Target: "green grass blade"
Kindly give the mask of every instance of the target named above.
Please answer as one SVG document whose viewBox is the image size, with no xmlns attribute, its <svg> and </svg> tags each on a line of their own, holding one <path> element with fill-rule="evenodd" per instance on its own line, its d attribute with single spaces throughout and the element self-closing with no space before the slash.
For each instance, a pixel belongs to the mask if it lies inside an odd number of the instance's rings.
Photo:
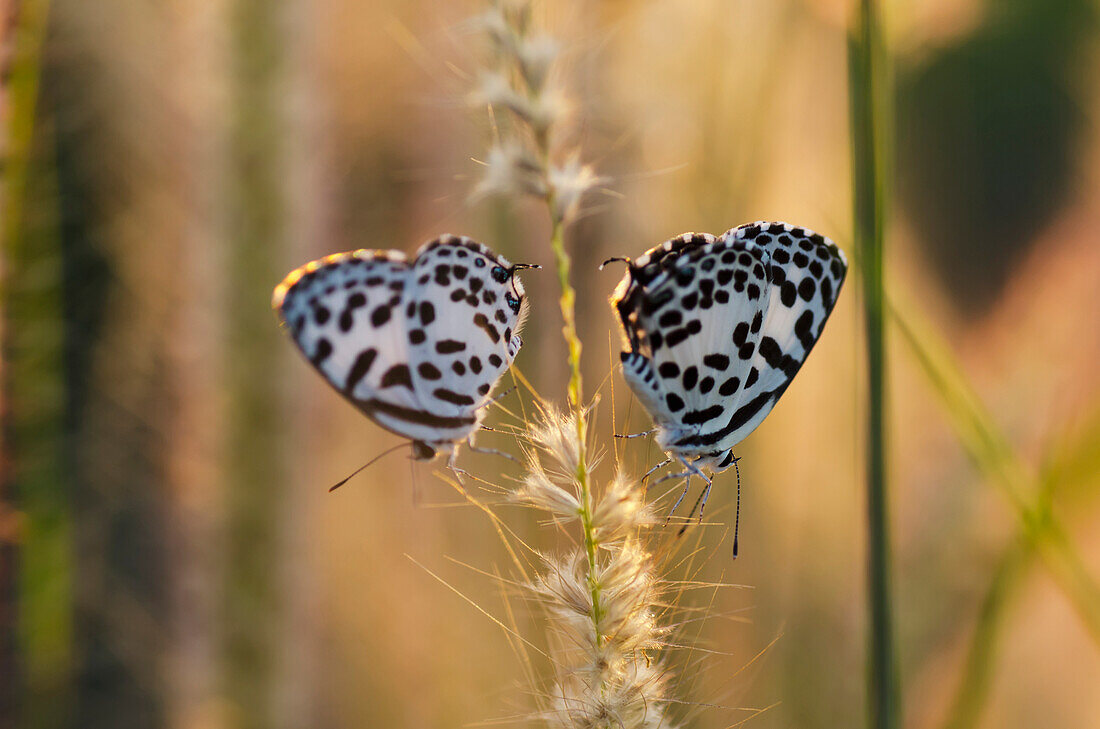
<svg viewBox="0 0 1100 729">
<path fill-rule="evenodd" d="M 975 394 L 944 343 L 928 327 L 915 325 L 912 315 L 902 315 L 895 305 L 890 310 L 896 329 L 901 333 L 939 398 L 960 441 L 986 479 L 1001 490 L 1013 507 L 1026 537 L 1038 552 L 1045 565 L 1073 605 L 1094 641 L 1100 646 L 1100 588 L 1090 574 L 1067 532 L 1050 510 L 1048 498 L 1035 476 L 1019 457 Z"/>
<path fill-rule="evenodd" d="M 848 46 L 850 119 L 852 143 L 854 225 L 856 252 L 860 263 L 868 363 L 867 517 L 868 521 L 868 585 L 869 615 L 867 692 L 870 725 L 876 729 L 894 729 L 901 724 L 901 689 L 894 643 L 890 569 L 891 561 L 888 491 L 886 475 L 884 303 L 883 266 L 884 217 L 886 204 L 885 173 L 888 110 L 884 54 L 877 6 L 873 0 L 862 0 Z"/>
<path fill-rule="evenodd" d="M 969 648 L 961 679 L 958 685 L 943 729 L 968 729 L 977 726 L 990 694 L 1001 634 L 1007 618 L 1007 612 L 1034 558 L 1034 552 L 1029 541 L 1021 536 L 1016 539 L 1000 558 L 988 591 L 983 600 Z"/>
<path fill-rule="evenodd" d="M 10 502 L 16 525 L 11 543 L 0 544 L 0 714 L 0 725 L 48 728 L 66 726 L 72 719 L 73 597 L 72 522 L 65 442 L 64 324 L 60 287 L 62 272 L 56 173 L 50 140 L 37 143 L 42 55 L 50 13 L 49 0 L 26 0 L 19 4 L 9 45 L 14 53 L 6 80 L 9 113 L 0 135 L 4 154 L 0 168 L 0 234 L 4 279 L 0 293 L 0 308 L 3 318 L 3 468 L 0 499 Z"/>
<path fill-rule="evenodd" d="M 1006 625 L 1007 609 L 1025 582 L 1023 578 L 1034 561 L 1036 553 L 1033 542 L 1027 538 L 1026 528 L 1021 528 L 1015 539 L 1001 556 L 988 592 L 983 600 L 971 640 L 966 661 L 943 729 L 969 729 L 978 725 L 989 698 L 1000 636 Z M 1043 478 L 1038 510 L 1049 511 L 1049 502 L 1070 487 L 1075 492 L 1084 493 L 1083 486 L 1094 480 L 1098 469 L 1100 438 L 1100 407 L 1093 407 L 1090 417 L 1084 419 L 1085 425 L 1060 435 L 1052 445 L 1053 455 L 1047 457 L 1046 474 Z"/>
</svg>

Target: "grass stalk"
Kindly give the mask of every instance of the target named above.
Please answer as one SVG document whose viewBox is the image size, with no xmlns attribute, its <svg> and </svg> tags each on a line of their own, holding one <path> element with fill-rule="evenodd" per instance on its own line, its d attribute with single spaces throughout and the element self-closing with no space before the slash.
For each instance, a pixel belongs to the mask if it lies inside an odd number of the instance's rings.
<svg viewBox="0 0 1100 729">
<path fill-rule="evenodd" d="M 883 45 L 877 5 L 873 0 L 861 0 L 848 46 L 850 120 L 853 156 L 853 195 L 855 246 L 860 260 L 868 370 L 867 501 L 868 539 L 868 595 L 870 618 L 868 641 L 867 693 L 870 726 L 880 729 L 895 729 L 900 725 L 901 693 L 893 635 L 890 568 L 891 562 L 888 490 L 886 474 L 884 304 L 883 265 L 884 218 L 886 203 L 885 176 L 887 107 Z"/>
<path fill-rule="evenodd" d="M 970 729 L 977 726 L 990 694 L 1001 632 L 1007 618 L 1007 611 L 1033 560 L 1034 553 L 1025 539 L 1018 537 L 1003 553 L 994 572 L 993 578 L 981 605 L 977 621 L 968 650 L 962 676 L 957 686 L 943 729 Z"/>
<path fill-rule="evenodd" d="M 285 533 L 286 467 L 284 438 L 285 402 L 279 390 L 282 345 L 280 333 L 270 325 L 268 312 L 258 305 L 280 273 L 278 250 L 285 245 L 287 219 L 284 181 L 288 174 L 282 140 L 286 132 L 284 111 L 285 69 L 279 60 L 284 49 L 284 3 L 271 4 L 263 0 L 233 0 L 230 16 L 232 92 L 229 129 L 234 153 L 230 163 L 228 236 L 231 243 L 224 257 L 228 287 L 225 328 L 229 355 L 225 368 L 227 399 L 225 485 L 225 565 L 222 601 L 223 640 L 222 669 L 223 690 L 233 710 L 231 724 L 238 729 L 272 726 L 279 685 L 277 632 L 285 610 L 285 596 L 277 567 Z"/>
<path fill-rule="evenodd" d="M 979 725 L 990 696 L 1000 638 L 1006 626 L 1008 608 L 1025 583 L 1024 579 L 1037 556 L 1033 541 L 1028 538 L 1026 525 L 1022 527 L 998 560 L 993 579 L 981 605 L 964 664 L 943 729 L 971 729 Z M 1052 446 L 1053 454 L 1048 457 L 1048 468 L 1043 476 L 1039 508 L 1049 513 L 1053 498 L 1061 492 L 1081 489 L 1085 473 L 1081 470 L 1096 460 L 1100 420 L 1095 412 L 1081 439 L 1071 433 L 1063 433 Z"/>
<path fill-rule="evenodd" d="M 554 255 L 561 293 L 559 302 L 563 321 L 563 337 L 567 345 L 570 376 L 568 387 L 568 398 L 575 415 L 577 433 L 578 457 L 575 477 L 580 489 L 580 518 L 588 567 L 588 579 L 592 602 L 594 634 L 597 646 L 601 640 L 599 628 L 601 617 L 600 590 L 596 580 L 597 566 L 596 561 L 597 543 L 592 515 L 592 501 L 588 470 L 586 447 L 587 426 L 583 401 L 583 385 L 580 364 L 582 345 L 576 330 L 575 317 L 575 292 L 570 279 L 571 259 L 564 246 L 564 221 L 555 213 L 556 207 L 552 187 L 547 199 L 552 221 L 550 242 Z"/>
<path fill-rule="evenodd" d="M 1015 511 L 1023 534 L 1074 607 L 1093 640 L 1100 647 L 1100 587 L 1090 574 L 1064 526 L 1051 509 L 1048 490 L 1021 460 L 969 385 L 943 343 L 936 338 L 929 328 L 915 326 L 911 317 L 901 315 L 896 307 L 890 306 L 892 319 L 941 401 L 959 440 L 981 472 L 991 484 L 997 486 Z"/>
<path fill-rule="evenodd" d="M 46 152 L 37 160 L 35 153 L 43 52 L 50 16 L 50 0 L 24 0 L 18 7 L 10 41 L 13 52 L 4 83 L 9 114 L 0 135 L 4 155 L 0 175 L 0 254 L 3 258 L 3 280 L 0 284 L 0 306 L 3 367 L 0 403 L 0 436 L 3 440 L 0 470 L 0 678 L 0 726 L 57 727 L 72 721 L 73 599 L 72 519 L 65 442 L 64 311 L 59 293 L 62 271 L 56 172 L 50 136 L 40 147 Z"/>
</svg>

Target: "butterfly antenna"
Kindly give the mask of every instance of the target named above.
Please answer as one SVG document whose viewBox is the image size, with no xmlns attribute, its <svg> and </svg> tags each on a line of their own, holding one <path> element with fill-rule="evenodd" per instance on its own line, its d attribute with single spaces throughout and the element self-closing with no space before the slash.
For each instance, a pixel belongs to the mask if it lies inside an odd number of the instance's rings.
<svg viewBox="0 0 1100 729">
<path fill-rule="evenodd" d="M 517 263 L 512 265 L 509 270 L 511 274 L 518 270 L 527 269 L 540 269 L 543 267 L 537 264 L 523 263 Z"/>
<path fill-rule="evenodd" d="M 738 558 L 738 550 L 739 544 L 738 539 L 739 523 L 739 519 L 741 500 L 741 480 L 739 472 L 739 468 L 737 464 L 740 458 L 735 458 L 733 462 L 735 469 L 737 485 L 736 507 L 735 514 L 735 526 L 733 544 L 733 559 Z"/>
<path fill-rule="evenodd" d="M 518 388 L 514 385 L 508 388 L 499 394 L 493 397 L 474 410 L 490 407 L 489 406 L 499 401 Z M 482 426 L 482 429 L 489 430 L 493 429 Z"/>
<path fill-rule="evenodd" d="M 608 259 L 601 263 L 598 270 L 602 271 L 604 267 L 613 262 L 622 262 L 626 264 L 630 267 L 633 267 L 633 261 L 628 257 L 613 257 Z"/>
<path fill-rule="evenodd" d="M 336 490 L 356 475 L 383 457 L 401 448 L 407 447 L 411 444 L 408 442 L 400 443 L 384 451 L 371 459 L 365 464 L 357 469 L 344 479 L 329 488 L 329 492 Z"/>
</svg>

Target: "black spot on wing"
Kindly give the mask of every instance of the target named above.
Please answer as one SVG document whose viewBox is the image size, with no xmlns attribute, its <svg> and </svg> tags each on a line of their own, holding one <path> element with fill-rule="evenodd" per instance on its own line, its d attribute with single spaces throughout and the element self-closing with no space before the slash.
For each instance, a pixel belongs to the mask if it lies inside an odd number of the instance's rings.
<svg viewBox="0 0 1100 729">
<path fill-rule="evenodd" d="M 713 445 L 723 440 L 729 435 L 745 425 L 765 407 L 781 394 L 782 388 L 777 391 L 767 391 L 762 393 L 733 413 L 725 426 L 718 430 L 703 434 L 698 434 L 684 438 L 673 445 L 680 447 L 692 447 Z"/>
<path fill-rule="evenodd" d="M 410 370 L 408 366 L 404 364 L 391 366 L 384 374 L 381 379 L 380 386 L 382 388 L 397 386 L 403 386 L 413 392 L 413 385 Z"/>
<path fill-rule="evenodd" d="M 442 429 L 455 429 L 473 425 L 477 420 L 472 416 L 440 416 L 427 411 L 419 410 L 400 406 L 377 399 L 368 400 L 354 400 L 355 404 L 368 414 L 372 416 L 377 413 L 383 414 L 409 423 Z"/>
<path fill-rule="evenodd" d="M 435 349 L 438 354 L 451 354 L 462 351 L 466 349 L 466 344 L 460 341 L 451 339 L 438 341 L 435 345 Z"/>
<path fill-rule="evenodd" d="M 724 408 L 720 405 L 716 404 L 701 410 L 695 410 L 687 412 L 681 419 L 681 422 L 686 425 L 697 425 L 702 424 L 721 416 L 724 412 Z"/>
<path fill-rule="evenodd" d="M 734 376 L 724 381 L 722 385 L 719 388 L 719 393 L 721 396 L 728 397 L 734 394 L 740 388 L 740 378 Z"/>
<path fill-rule="evenodd" d="M 391 319 L 391 307 L 383 305 L 376 308 L 371 314 L 371 324 L 376 328 L 381 327 Z"/>
<path fill-rule="evenodd" d="M 807 354 L 813 346 L 816 340 L 813 330 L 814 318 L 814 312 L 808 309 L 796 320 L 794 327 L 795 333 L 803 347 Z"/>
<path fill-rule="evenodd" d="M 664 362 L 659 365 L 658 370 L 661 377 L 666 379 L 677 378 L 680 374 L 680 368 L 675 362 Z"/>
<path fill-rule="evenodd" d="M 316 348 L 310 360 L 314 365 L 318 367 L 332 354 L 333 348 L 331 342 L 327 339 L 322 337 L 317 341 Z"/>
<path fill-rule="evenodd" d="M 788 380 L 794 377 L 802 363 L 783 352 L 777 341 L 771 337 L 766 336 L 761 339 L 759 350 L 760 354 L 768 365 L 783 372 Z"/>
<path fill-rule="evenodd" d="M 473 319 L 474 325 L 483 330 L 494 344 L 500 341 L 500 334 L 496 327 L 490 322 L 484 313 L 478 312 Z"/>
<path fill-rule="evenodd" d="M 423 362 L 417 366 L 418 373 L 421 377 L 427 380 L 438 380 L 442 378 L 442 373 L 435 365 L 429 362 Z"/>
<path fill-rule="evenodd" d="M 689 390 L 693 389 L 698 379 L 698 370 L 696 366 L 692 365 L 685 369 L 683 374 L 682 383 L 685 390 Z"/>
<path fill-rule="evenodd" d="M 730 359 L 727 355 L 719 353 L 713 353 L 703 357 L 703 364 L 715 370 L 724 371 L 729 367 Z"/>
<path fill-rule="evenodd" d="M 432 323 L 435 319 L 435 312 L 434 305 L 430 302 L 425 301 L 420 303 L 419 308 L 420 318 L 423 325 L 426 326 Z"/>
<path fill-rule="evenodd" d="M 445 388 L 437 388 L 432 393 L 434 397 L 445 402 L 461 406 L 466 406 L 473 405 L 475 401 L 474 398 Z"/>
<path fill-rule="evenodd" d="M 369 348 L 360 352 L 357 356 L 349 372 L 347 381 L 344 390 L 349 393 L 352 392 L 357 385 L 369 371 L 377 356 L 377 350 L 374 348 Z"/>
<path fill-rule="evenodd" d="M 755 384 L 759 377 L 759 372 L 756 367 L 752 367 L 745 381 L 745 387 L 748 388 L 752 387 Z"/>
</svg>

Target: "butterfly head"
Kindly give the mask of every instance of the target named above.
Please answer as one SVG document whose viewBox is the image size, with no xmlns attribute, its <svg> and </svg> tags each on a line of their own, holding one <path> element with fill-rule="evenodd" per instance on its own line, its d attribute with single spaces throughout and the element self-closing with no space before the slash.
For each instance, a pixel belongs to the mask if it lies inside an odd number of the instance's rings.
<svg viewBox="0 0 1100 729">
<path fill-rule="evenodd" d="M 412 460 L 423 461 L 432 460 L 438 452 L 435 446 L 424 441 L 414 440 L 412 443 Z"/>
<path fill-rule="evenodd" d="M 726 449 L 704 454 L 698 457 L 694 462 L 695 466 L 708 468 L 712 473 L 719 473 L 734 465 L 739 459 L 733 455 L 732 449 Z"/>
</svg>

